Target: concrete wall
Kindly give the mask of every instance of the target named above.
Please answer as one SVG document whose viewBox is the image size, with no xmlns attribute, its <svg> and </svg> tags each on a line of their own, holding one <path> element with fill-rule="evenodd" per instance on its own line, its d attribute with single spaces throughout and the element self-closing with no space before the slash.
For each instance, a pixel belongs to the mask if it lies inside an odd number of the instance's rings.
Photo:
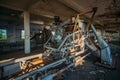
<svg viewBox="0 0 120 80">
<path fill-rule="evenodd" d="M 21 25 L 15 26 L 17 25 L 8 24 L 10 25 L 4 26 L 0 26 L 0 29 L 6 29 L 7 31 L 7 40 L 0 40 L 0 54 L 5 51 L 9 51 L 19 49 L 23 49 L 24 47 L 24 39 L 21 38 L 21 31 L 24 30 L 24 25 L 23 24 Z M 39 31 L 42 27 L 42 25 L 31 24 L 30 27 L 30 32 L 32 37 L 34 34 L 39 32 Z M 36 45 L 35 40 L 31 40 L 31 47 L 35 47 Z"/>
</svg>

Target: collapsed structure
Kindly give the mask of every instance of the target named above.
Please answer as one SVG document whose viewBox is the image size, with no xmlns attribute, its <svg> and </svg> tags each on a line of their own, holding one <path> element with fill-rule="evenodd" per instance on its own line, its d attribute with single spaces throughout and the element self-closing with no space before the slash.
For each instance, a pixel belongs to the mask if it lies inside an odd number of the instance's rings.
<svg viewBox="0 0 120 80">
<path fill-rule="evenodd" d="M 99 57 L 100 63 L 101 63 L 105 65 L 112 66 L 113 64 L 113 62 L 109 46 L 108 45 L 96 31 L 96 30 L 93 24 L 92 25 L 93 19 L 93 18 L 97 10 L 97 8 L 94 8 L 90 11 L 88 11 L 84 13 L 78 14 L 70 19 L 66 20 L 67 21 L 61 22 L 57 21 L 56 27 L 55 31 L 52 31 L 53 34 L 44 45 L 45 49 L 46 48 L 45 52 L 38 55 L 32 56 L 30 56 L 14 60 L 10 62 L 1 63 L 0 65 L 1 71 L 1 78 L 8 78 L 14 80 L 18 80 L 31 79 L 31 78 L 34 80 L 51 80 L 55 79 L 55 75 L 56 76 L 64 71 L 69 68 L 76 65 L 74 64 L 78 61 L 75 59 L 79 56 L 81 56 L 80 60 L 84 59 L 87 56 L 91 54 L 94 54 L 98 59 Z M 81 16 L 88 13 L 93 13 L 90 21 L 88 22 L 81 20 L 80 21 L 80 16 Z M 14 72 L 13 69 L 16 69 Z"/>
</svg>

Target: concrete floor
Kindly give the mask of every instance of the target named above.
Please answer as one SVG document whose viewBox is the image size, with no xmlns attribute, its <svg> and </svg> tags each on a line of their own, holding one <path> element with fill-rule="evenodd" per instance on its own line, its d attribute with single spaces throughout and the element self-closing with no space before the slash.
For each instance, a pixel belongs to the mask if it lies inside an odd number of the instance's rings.
<svg viewBox="0 0 120 80">
<path fill-rule="evenodd" d="M 65 74 L 65 79 L 63 80 L 119 80 L 120 78 L 120 55 L 116 56 L 117 65 L 115 70 L 113 70 L 99 66 L 94 64 L 94 61 L 91 61 L 91 58 L 93 57 L 90 57 L 86 58 L 84 64 L 68 70 L 66 72 L 65 70 L 64 76 Z"/>
<path fill-rule="evenodd" d="M 31 49 L 31 53 L 27 54 L 24 53 L 24 50 L 19 50 L 7 52 L 2 53 L 0 56 L 0 61 L 8 59 L 13 59 L 14 57 L 14 59 L 23 57 L 32 55 L 42 53 L 43 52 L 43 48 L 41 47 L 36 47 Z"/>
<path fill-rule="evenodd" d="M 76 67 L 74 68 L 72 68 L 64 72 L 65 79 L 63 80 L 120 80 L 120 52 L 117 52 L 120 51 L 120 50 L 118 50 L 117 51 L 113 51 L 111 52 L 115 52 L 111 54 L 114 55 L 116 59 L 116 64 L 117 62 L 116 67 L 117 68 L 113 70 L 111 69 L 106 68 L 93 64 L 95 63 L 94 61 L 96 60 L 95 57 L 92 56 L 92 55 L 86 58 L 84 64 Z M 112 44 L 116 43 L 117 45 L 118 47 L 118 45 L 120 41 L 116 41 L 119 42 L 117 43 L 113 41 L 112 43 L 111 41 L 111 44 L 114 43 Z M 119 47 L 120 49 L 120 44 Z"/>
<path fill-rule="evenodd" d="M 113 54 L 116 58 L 117 66 L 116 64 L 116 68 L 117 69 L 113 70 L 99 66 L 94 64 L 94 63 L 96 59 L 93 55 L 92 57 L 92 55 L 86 58 L 85 59 L 84 63 L 83 64 L 73 68 L 71 68 L 64 72 L 64 75 L 65 79 L 63 80 L 119 80 L 120 78 L 120 52 L 116 52 L 118 53 L 112 53 L 112 56 Z M 22 50 L 9 53 L 4 54 L 6 55 L 1 55 L 0 58 L 0 60 L 14 58 L 22 57 L 24 56 L 38 54 L 44 51 L 43 50 L 42 48 L 35 48 L 34 50 L 33 48 L 31 54 L 24 54 L 24 51 Z"/>
</svg>

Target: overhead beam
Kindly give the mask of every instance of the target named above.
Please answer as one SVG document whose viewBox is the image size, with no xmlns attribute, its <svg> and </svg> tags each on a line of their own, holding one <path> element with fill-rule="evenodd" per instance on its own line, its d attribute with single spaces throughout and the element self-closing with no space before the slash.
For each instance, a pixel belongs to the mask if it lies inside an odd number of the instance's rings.
<svg viewBox="0 0 120 80">
<path fill-rule="evenodd" d="M 33 20 L 29 22 L 35 24 L 40 24 L 40 25 L 45 23 L 42 21 L 37 21 Z"/>
<path fill-rule="evenodd" d="M 114 20 L 120 21 L 120 18 L 106 18 L 96 17 L 96 19 L 100 20 L 111 21 L 116 21 Z"/>
<path fill-rule="evenodd" d="M 27 4 L 25 9 L 29 10 L 30 9 L 42 0 L 32 0 L 27 3 L 29 4 Z"/>
<path fill-rule="evenodd" d="M 86 11 L 86 9 L 85 9 L 79 5 L 73 0 L 57 0 L 60 2 L 64 4 L 69 7 L 78 12 Z"/>
<path fill-rule="evenodd" d="M 81 6 L 73 0 L 57 0 L 60 2 L 71 8 L 79 13 L 83 12 L 88 11 L 88 10 Z M 100 21 L 96 20 L 95 20 L 95 22 L 103 26 L 102 22 L 101 24 Z M 88 14 L 84 15 L 88 18 L 92 17 Z"/>
<path fill-rule="evenodd" d="M 40 15 L 31 14 L 30 19 L 33 21 L 40 21 L 41 23 L 41 21 L 45 23 L 48 23 L 53 21 L 53 19 Z"/>
<path fill-rule="evenodd" d="M 112 25 L 107 26 L 95 25 L 96 28 L 101 29 L 109 29 L 116 30 L 120 30 L 120 26 Z"/>
<path fill-rule="evenodd" d="M 57 15 L 61 17 L 61 19 L 64 19 L 62 20 L 66 19 L 66 16 L 59 15 L 52 12 L 44 11 L 45 10 L 40 10 L 33 8 L 31 10 L 30 8 L 30 13 L 43 16 L 51 19 L 54 19 L 54 16 Z"/>
<path fill-rule="evenodd" d="M 41 10 L 38 10 L 31 7 L 32 6 L 36 5 L 38 1 L 39 2 L 41 0 L 37 0 L 36 2 L 28 4 L 28 5 L 33 4 L 30 6 L 25 8 L 25 9 L 17 7 L 18 6 L 12 6 L 14 5 L 0 3 L 0 6 L 14 10 L 23 11 L 23 14 L 25 10 L 26 12 L 26 10 L 33 14 L 40 16 L 42 16 L 49 19 L 54 19 L 55 14 L 56 15 L 58 15 L 50 12 L 49 12 Z M 63 17 L 62 16 L 62 18 L 63 18 Z"/>
<path fill-rule="evenodd" d="M 14 6 L 6 4 L 0 3 L 0 6 L 5 7 L 11 9 L 20 11 L 24 11 L 25 9 L 17 7 L 18 6 Z"/>
</svg>

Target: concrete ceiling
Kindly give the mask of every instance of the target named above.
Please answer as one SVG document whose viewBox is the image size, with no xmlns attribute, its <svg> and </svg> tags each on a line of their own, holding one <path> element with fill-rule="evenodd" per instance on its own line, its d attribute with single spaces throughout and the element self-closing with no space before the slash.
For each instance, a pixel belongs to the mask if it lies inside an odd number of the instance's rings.
<svg viewBox="0 0 120 80">
<path fill-rule="evenodd" d="M 56 16 L 60 16 L 62 20 L 64 20 L 71 17 L 72 15 L 90 10 L 94 7 L 98 7 L 98 10 L 95 17 L 96 26 L 107 29 L 107 28 L 116 29 L 120 29 L 120 9 L 119 11 L 120 5 L 120 0 L 0 0 L 0 6 L 14 10 L 16 10 L 21 16 L 22 12 L 26 10 L 28 10 L 29 11 L 31 15 L 31 19 L 36 20 L 47 22 L 51 22 L 55 15 Z M 90 15 L 85 15 L 85 17 L 90 17 Z M 0 12 L 2 12 L 1 10 Z M 19 13 L 20 11 L 21 13 Z"/>
</svg>

